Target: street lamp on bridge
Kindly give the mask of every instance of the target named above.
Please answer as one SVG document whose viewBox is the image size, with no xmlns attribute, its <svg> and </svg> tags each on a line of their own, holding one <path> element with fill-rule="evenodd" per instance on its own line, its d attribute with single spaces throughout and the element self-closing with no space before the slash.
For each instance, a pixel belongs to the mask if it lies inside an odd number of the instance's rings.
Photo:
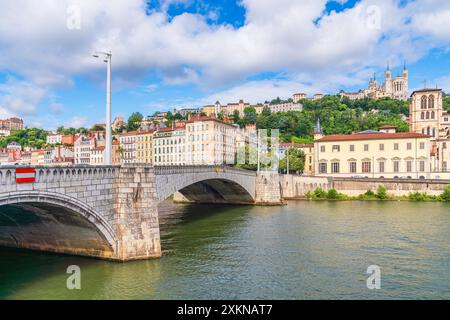
<svg viewBox="0 0 450 320">
<path fill-rule="evenodd" d="M 104 165 L 112 165 L 112 142 L 111 119 L 111 63 L 112 55 L 111 51 L 108 52 L 95 52 L 93 55 L 94 58 L 98 58 L 102 57 L 107 65 L 107 81 L 106 104 L 106 141 L 105 146 Z"/>
</svg>

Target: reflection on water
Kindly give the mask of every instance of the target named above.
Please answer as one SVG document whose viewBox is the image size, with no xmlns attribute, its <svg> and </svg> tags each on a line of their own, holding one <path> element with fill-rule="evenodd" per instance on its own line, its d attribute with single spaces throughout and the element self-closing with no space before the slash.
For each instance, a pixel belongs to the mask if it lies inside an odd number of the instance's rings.
<svg viewBox="0 0 450 320">
<path fill-rule="evenodd" d="M 167 203 L 160 207 L 161 234 L 163 253 L 163 259 L 124 263 L 114 263 L 82 258 L 0 248 L 0 298 L 5 299 L 253 299 L 344 299 L 356 298 L 371 299 L 399 298 L 450 299 L 450 205 L 436 203 L 381 202 L 291 202 L 286 207 L 179 205 Z M 70 291 L 66 289 L 66 267 L 73 264 L 81 266 L 82 275 L 82 290 Z M 366 268 L 374 264 L 380 266 L 382 271 L 381 290 L 367 290 L 366 285 Z"/>
</svg>

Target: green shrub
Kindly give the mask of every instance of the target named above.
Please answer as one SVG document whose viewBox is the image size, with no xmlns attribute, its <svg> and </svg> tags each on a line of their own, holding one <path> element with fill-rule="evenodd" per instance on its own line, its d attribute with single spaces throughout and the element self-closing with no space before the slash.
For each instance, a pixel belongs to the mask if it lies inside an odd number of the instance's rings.
<svg viewBox="0 0 450 320">
<path fill-rule="evenodd" d="M 375 195 L 375 193 L 371 190 L 369 188 L 369 191 L 368 189 L 364 195 L 368 197 L 374 197 Z"/>
<path fill-rule="evenodd" d="M 447 185 L 444 191 L 440 196 L 441 200 L 445 202 L 450 202 L 450 185 Z"/>
<path fill-rule="evenodd" d="M 317 198 L 325 198 L 327 197 L 327 193 L 321 188 L 319 187 L 314 190 L 314 197 Z"/>
<path fill-rule="evenodd" d="M 416 192 L 414 193 L 410 193 L 408 197 L 410 200 L 417 201 L 423 201 L 427 200 L 427 195 L 423 193 Z"/>
<path fill-rule="evenodd" d="M 376 198 L 383 200 L 388 198 L 388 195 L 386 189 L 383 185 L 380 185 L 377 190 L 377 193 L 375 195 Z"/>
<path fill-rule="evenodd" d="M 327 194 L 327 198 L 330 199 L 339 199 L 340 197 L 339 193 L 334 189 L 330 189 Z"/>
</svg>

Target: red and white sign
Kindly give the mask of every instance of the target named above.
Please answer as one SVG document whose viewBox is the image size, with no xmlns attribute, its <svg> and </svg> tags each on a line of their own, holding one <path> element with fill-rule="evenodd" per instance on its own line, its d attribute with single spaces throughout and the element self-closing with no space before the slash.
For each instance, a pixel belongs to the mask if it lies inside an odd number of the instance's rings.
<svg viewBox="0 0 450 320">
<path fill-rule="evenodd" d="M 16 183 L 20 184 L 21 183 L 34 183 L 35 181 L 35 179 L 36 173 L 34 168 L 17 168 L 16 171 Z"/>
</svg>

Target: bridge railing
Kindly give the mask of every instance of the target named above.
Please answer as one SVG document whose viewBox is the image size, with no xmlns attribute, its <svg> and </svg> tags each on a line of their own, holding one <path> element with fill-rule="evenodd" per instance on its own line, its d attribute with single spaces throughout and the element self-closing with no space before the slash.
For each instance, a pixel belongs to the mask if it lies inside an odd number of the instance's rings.
<svg viewBox="0 0 450 320">
<path fill-rule="evenodd" d="M 69 180 L 101 179 L 115 177 L 118 173 L 119 166 L 69 166 L 65 167 L 61 166 L 56 167 L 42 166 L 35 166 L 35 183 L 48 183 Z M 19 167 L 0 167 L 0 185 L 6 185 L 15 183 L 15 170 Z"/>
<path fill-rule="evenodd" d="M 223 165 L 212 166 L 214 165 L 191 166 L 179 165 L 181 166 L 155 166 L 154 171 L 156 175 L 170 175 L 175 174 L 198 173 L 208 172 L 223 173 L 236 173 L 244 175 L 252 176 L 256 176 L 256 172 L 237 168 L 229 166 Z"/>
</svg>

